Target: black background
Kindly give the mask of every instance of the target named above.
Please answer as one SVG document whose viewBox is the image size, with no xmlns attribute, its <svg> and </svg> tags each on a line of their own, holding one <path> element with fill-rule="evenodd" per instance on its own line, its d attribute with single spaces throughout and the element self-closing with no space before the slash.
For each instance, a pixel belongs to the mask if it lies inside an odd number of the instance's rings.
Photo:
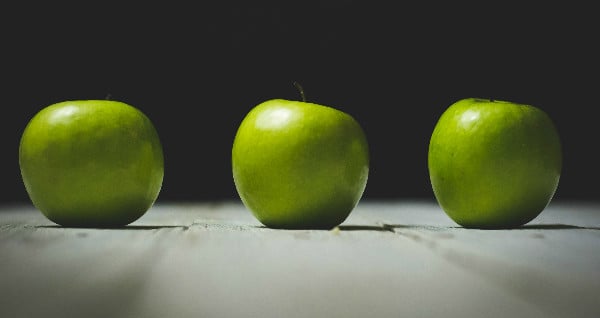
<svg viewBox="0 0 600 318">
<path fill-rule="evenodd" d="M 105 2 L 58 8 L 56 3 L 7 5 L 0 7 L 2 122 L 0 129 L 2 202 L 28 201 L 18 168 L 18 146 L 21 133 L 30 118 L 43 107 L 62 100 L 110 98 L 126 102 L 142 110 L 154 122 L 163 143 L 165 158 L 165 176 L 159 200 L 208 200 L 237 199 L 230 166 L 231 147 L 238 124 L 254 105 L 271 98 L 301 99 L 292 83 L 297 80 L 304 88 L 308 101 L 340 108 L 354 116 L 363 125 L 371 148 L 371 171 L 363 199 L 433 198 L 427 170 L 428 139 L 439 116 L 453 102 L 466 96 L 499 99 L 535 105 L 546 111 L 555 121 L 563 143 L 564 164 L 556 199 L 596 199 L 598 171 L 596 112 L 598 107 L 599 70 L 598 21 L 592 8 L 545 4 L 538 6 L 485 5 L 390 2 L 386 5 L 359 1 L 322 1 L 315 5 L 297 1 L 267 3 L 222 1 L 215 4 L 196 2 L 184 5 L 144 2 L 138 6 L 113 5 Z"/>
</svg>

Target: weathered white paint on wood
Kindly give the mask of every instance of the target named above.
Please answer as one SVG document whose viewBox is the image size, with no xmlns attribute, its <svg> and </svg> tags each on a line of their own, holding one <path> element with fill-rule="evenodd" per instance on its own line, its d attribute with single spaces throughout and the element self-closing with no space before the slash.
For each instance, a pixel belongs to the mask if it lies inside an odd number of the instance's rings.
<svg viewBox="0 0 600 318">
<path fill-rule="evenodd" d="M 129 226 L 118 229 L 83 229 L 57 227 L 31 206 L 3 206 L 0 214 L 0 317 L 161 317 L 531 317 L 600 317 L 600 203 L 554 202 L 536 219 L 522 228 L 511 230 L 478 230 L 461 228 L 452 222 L 433 201 L 406 201 L 376 202 L 363 201 L 337 230 L 279 230 L 264 228 L 239 202 L 207 203 L 158 203 L 141 218 Z"/>
</svg>

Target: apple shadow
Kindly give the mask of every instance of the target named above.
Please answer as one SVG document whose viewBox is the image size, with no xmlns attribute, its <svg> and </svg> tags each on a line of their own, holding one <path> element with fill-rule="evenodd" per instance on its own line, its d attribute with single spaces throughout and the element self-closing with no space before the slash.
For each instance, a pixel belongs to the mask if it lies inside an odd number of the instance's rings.
<svg viewBox="0 0 600 318">
<path fill-rule="evenodd" d="M 556 223 L 558 224 L 537 224 L 523 225 L 518 227 L 506 228 L 472 228 L 460 226 L 444 226 L 442 227 L 436 226 L 409 224 L 383 224 L 379 226 L 361 225 L 347 225 L 339 226 L 339 229 L 343 231 L 381 231 L 394 232 L 398 229 L 429 229 L 433 230 L 448 229 L 482 230 L 490 231 L 499 230 L 600 230 L 600 227 L 588 227 Z"/>
<path fill-rule="evenodd" d="M 371 231 L 390 232 L 394 232 L 394 226 L 386 224 L 383 224 L 379 226 L 371 225 L 342 225 L 338 227 L 341 231 Z"/>
<path fill-rule="evenodd" d="M 600 230 L 600 227 L 589 227 L 572 225 L 564 224 L 535 224 L 527 225 L 527 224 L 517 228 L 514 228 L 514 230 L 527 230 L 532 229 L 539 230 L 537 229 L 548 230 L 567 230 L 571 229 L 594 230 Z"/>
<path fill-rule="evenodd" d="M 188 230 L 190 226 L 178 225 L 133 225 L 109 227 L 78 227 L 55 225 L 40 225 L 34 227 L 39 228 L 43 228 L 52 229 L 50 228 L 59 229 L 86 229 L 109 230 L 154 230 L 174 228 L 179 228 L 184 230 Z"/>
<path fill-rule="evenodd" d="M 600 230 L 600 227 L 588 227 L 557 223 L 555 224 L 527 224 L 519 226 L 513 227 L 508 227 L 488 228 L 456 226 L 452 227 L 446 227 L 449 228 L 470 230 L 495 231 L 514 231 L 537 230 Z"/>
<path fill-rule="evenodd" d="M 341 225 L 337 227 L 340 231 L 375 231 L 390 232 L 394 232 L 393 228 L 388 225 L 377 226 L 367 225 Z M 283 228 L 272 228 L 262 225 L 257 225 L 253 228 L 269 230 L 296 231 L 331 231 L 335 228 L 289 228 L 291 229 Z"/>
<path fill-rule="evenodd" d="M 396 229 L 427 229 L 429 228 L 438 230 L 443 228 L 448 229 L 483 230 L 489 231 L 500 230 L 600 230 L 600 227 L 587 227 L 564 224 L 539 224 L 523 225 L 519 227 L 511 228 L 497 228 L 493 229 L 481 228 L 470 228 L 459 226 L 437 227 L 433 226 L 401 224 L 384 224 L 380 225 L 341 225 L 337 227 L 341 231 L 367 231 L 390 232 L 394 233 Z M 191 227 L 183 225 L 132 225 L 109 227 L 78 227 L 55 225 L 39 225 L 34 228 L 59 229 L 86 229 L 109 230 L 142 230 L 178 229 L 187 230 Z M 333 229 L 291 229 L 294 230 L 305 230 L 330 231 Z M 258 225 L 253 228 L 266 229 L 272 229 L 263 225 Z"/>
</svg>

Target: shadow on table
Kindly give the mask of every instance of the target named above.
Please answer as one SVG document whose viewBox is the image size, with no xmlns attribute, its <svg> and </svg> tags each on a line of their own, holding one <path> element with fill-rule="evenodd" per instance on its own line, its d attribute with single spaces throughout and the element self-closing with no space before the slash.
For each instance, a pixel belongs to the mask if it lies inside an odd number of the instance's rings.
<svg viewBox="0 0 600 318">
<path fill-rule="evenodd" d="M 541 229 L 544 230 L 563 230 L 574 229 L 595 230 L 600 230 L 600 227 L 589 227 L 579 226 L 564 224 L 532 224 L 530 225 L 524 225 L 518 228 L 515 228 L 515 230 Z"/>
<path fill-rule="evenodd" d="M 477 230 L 477 228 L 468 228 L 460 226 L 454 226 L 444 227 L 423 225 L 405 224 L 384 224 L 376 226 L 366 225 L 343 225 L 338 227 L 342 231 L 374 231 L 393 232 L 398 229 L 430 229 L 434 230 L 447 229 L 463 229 L 468 230 L 473 229 Z M 600 230 L 600 227 L 588 227 L 564 224 L 533 224 L 527 225 L 528 224 L 514 228 L 483 229 L 479 230 Z"/>
<path fill-rule="evenodd" d="M 57 225 L 40 225 L 34 227 L 39 228 L 45 228 L 68 229 L 88 229 L 111 230 L 149 230 L 170 229 L 177 228 L 185 230 L 189 230 L 189 226 L 179 225 L 155 225 L 157 226 L 151 225 L 130 225 L 118 227 L 73 227 Z"/>
<path fill-rule="evenodd" d="M 373 231 L 390 232 L 394 232 L 394 227 L 395 226 L 391 225 L 384 224 L 379 226 L 375 225 L 342 225 L 338 227 L 341 231 Z"/>
<path fill-rule="evenodd" d="M 394 232 L 399 229 L 426 229 L 435 230 L 454 229 L 477 230 L 474 228 L 467 228 L 460 226 L 446 226 L 442 227 L 438 226 L 407 224 L 383 224 L 379 225 L 341 225 L 337 227 L 341 231 L 365 231 Z M 118 227 L 73 227 L 57 225 L 39 225 L 34 228 L 59 229 L 86 229 L 109 230 L 149 230 L 172 229 L 177 229 L 188 230 L 191 226 L 179 225 L 129 225 Z M 586 227 L 564 224 L 533 224 L 529 225 L 524 225 L 516 228 L 482 229 L 483 230 L 570 230 L 600 230 L 600 227 Z M 266 226 L 261 225 L 253 227 L 257 228 L 268 229 Z M 322 229 L 328 231 L 332 229 Z"/>
</svg>

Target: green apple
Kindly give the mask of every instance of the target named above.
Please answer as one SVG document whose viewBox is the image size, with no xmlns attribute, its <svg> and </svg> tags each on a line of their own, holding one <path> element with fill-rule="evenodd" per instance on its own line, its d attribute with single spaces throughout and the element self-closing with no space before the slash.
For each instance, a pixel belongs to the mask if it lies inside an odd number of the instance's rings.
<svg viewBox="0 0 600 318">
<path fill-rule="evenodd" d="M 235 186 L 242 202 L 265 227 L 285 229 L 331 229 L 343 222 L 359 202 L 365 189 L 369 171 L 369 150 L 365 133 L 357 121 L 347 113 L 331 107 L 303 101 L 271 99 L 257 105 L 246 114 L 236 133 L 232 149 L 232 169 Z"/>
<path fill-rule="evenodd" d="M 461 226 L 469 228 L 513 228 L 526 224 L 538 216 L 550 202 L 558 186 L 562 164 L 561 142 L 556 127 L 547 113 L 537 107 L 513 102 L 475 98 L 465 98 L 454 103 L 445 110 L 436 124 L 430 139 L 428 155 L 428 166 L 432 188 L 436 199 L 440 206 L 451 219 Z"/>
<path fill-rule="evenodd" d="M 59 225 L 77 227 L 116 227 L 126 225 L 141 217 L 155 202 L 162 186 L 164 169 L 162 146 L 154 126 L 146 115 L 129 104 L 113 100 L 75 100 L 61 102 L 47 106 L 32 117 L 22 133 L 19 149 L 19 162 L 22 179 L 31 202 L 50 220 Z"/>
</svg>

